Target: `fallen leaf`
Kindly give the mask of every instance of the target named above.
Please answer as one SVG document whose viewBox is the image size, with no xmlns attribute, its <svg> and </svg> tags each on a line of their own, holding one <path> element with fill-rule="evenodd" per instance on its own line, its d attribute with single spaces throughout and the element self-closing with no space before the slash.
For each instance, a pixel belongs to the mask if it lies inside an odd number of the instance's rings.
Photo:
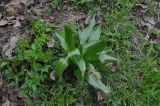
<svg viewBox="0 0 160 106">
<path fill-rule="evenodd" d="M 98 101 L 100 101 L 105 100 L 103 99 L 107 96 L 104 92 L 98 91 L 97 93 L 97 97 Z"/>
<path fill-rule="evenodd" d="M 75 7 L 76 6 L 72 3 L 68 3 L 64 6 L 68 9 L 66 10 L 73 10 Z"/>
<path fill-rule="evenodd" d="M 5 102 L 1 105 L 3 106 L 10 106 L 10 101 L 6 98 Z"/>
<path fill-rule="evenodd" d="M 8 20 L 15 20 L 17 18 L 14 16 L 10 16 L 5 18 Z"/>
<path fill-rule="evenodd" d="M 137 9 L 141 12 L 143 13 L 147 12 L 148 8 L 148 6 L 143 4 L 136 4 Z"/>
<path fill-rule="evenodd" d="M 17 18 L 18 20 L 23 21 L 25 20 L 25 16 L 21 15 L 20 14 Z"/>
<path fill-rule="evenodd" d="M 20 24 L 19 20 L 16 20 L 14 26 L 12 27 L 16 28 L 21 26 L 21 22 Z"/>
<path fill-rule="evenodd" d="M 152 43 L 156 44 L 160 44 L 160 39 L 156 39 L 150 42 L 152 42 Z"/>
<path fill-rule="evenodd" d="M 55 40 L 56 39 L 51 39 L 51 40 L 47 42 L 47 46 L 50 48 L 54 46 Z"/>
<path fill-rule="evenodd" d="M 147 22 L 141 21 L 141 25 L 143 26 L 147 26 L 148 30 L 151 30 L 152 29 L 152 25 L 151 24 Z"/>
<path fill-rule="evenodd" d="M 6 20 L 1 20 L 0 23 L 0 27 L 3 26 L 7 25 L 9 22 Z"/>
<path fill-rule="evenodd" d="M 53 70 L 50 74 L 50 79 L 55 80 L 55 71 Z"/>
<path fill-rule="evenodd" d="M 21 5 L 20 0 L 12 0 L 6 5 L 5 6 L 5 11 L 7 16 L 14 16 L 18 15 L 18 14 L 23 12 L 24 9 L 23 8 L 22 3 Z"/>
<path fill-rule="evenodd" d="M 1 12 L 0 14 L 0 19 L 1 19 L 3 15 L 2 14 Z"/>
<path fill-rule="evenodd" d="M 98 25 L 102 25 L 103 24 L 103 20 L 102 19 L 98 19 L 97 22 Z"/>
<path fill-rule="evenodd" d="M 33 4 L 34 4 L 35 0 L 20 0 L 21 2 L 22 3 L 27 7 Z"/>
<path fill-rule="evenodd" d="M 144 37 L 145 40 L 149 40 L 150 37 L 149 34 L 146 34 L 145 39 Z"/>
<path fill-rule="evenodd" d="M 10 105 L 11 106 L 17 106 L 19 105 L 15 102 L 11 102 Z"/>
<path fill-rule="evenodd" d="M 12 51 L 16 46 L 16 44 L 18 40 L 18 38 L 14 36 L 14 37 L 11 38 L 9 43 L 8 43 L 2 47 L 4 55 L 8 57 L 10 59 L 12 59 Z"/>
<path fill-rule="evenodd" d="M 35 8 L 31 8 L 33 9 L 31 10 L 33 14 L 35 14 L 39 16 L 42 15 L 43 11 L 44 10 L 38 7 L 33 7 Z"/>
<path fill-rule="evenodd" d="M 145 21 L 151 23 L 149 24 L 155 25 L 156 23 L 154 17 L 146 16 L 143 17 Z"/>
<path fill-rule="evenodd" d="M 119 63 L 114 62 L 112 63 L 108 63 L 107 66 L 112 70 L 110 71 L 115 72 L 119 71 Z"/>
<path fill-rule="evenodd" d="M 76 17 L 75 17 L 77 21 L 82 20 L 86 18 L 86 15 L 85 14 L 80 12 L 81 13 L 76 14 Z"/>
<path fill-rule="evenodd" d="M 46 3 L 52 3 L 54 1 L 52 0 L 44 0 L 41 2 Z"/>
</svg>

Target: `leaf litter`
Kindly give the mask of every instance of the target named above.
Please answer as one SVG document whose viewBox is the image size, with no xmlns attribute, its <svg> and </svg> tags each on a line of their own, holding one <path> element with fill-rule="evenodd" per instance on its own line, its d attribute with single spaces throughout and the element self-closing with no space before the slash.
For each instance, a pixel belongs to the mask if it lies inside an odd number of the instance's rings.
<svg viewBox="0 0 160 106">
<path fill-rule="evenodd" d="M 18 29 L 22 27 L 23 25 L 22 21 L 25 21 L 27 17 L 25 13 L 24 15 L 23 12 L 26 11 L 29 13 L 31 13 L 31 16 L 30 17 L 34 19 L 42 19 L 46 21 L 51 21 L 53 24 L 62 25 L 67 22 L 73 21 L 76 20 L 79 24 L 82 29 L 86 24 L 87 24 L 90 19 L 90 16 L 86 16 L 86 15 L 82 13 L 78 13 L 73 15 L 72 14 L 55 12 L 50 15 L 45 15 L 43 14 L 44 10 L 44 6 L 43 3 L 52 3 L 52 1 L 50 0 L 40 0 L 42 1 L 36 0 L 11 0 L 11 2 L 7 3 L 8 4 L 3 7 L 6 9 L 5 13 L 0 13 L 0 18 L 2 18 L 2 20 L 0 22 L 0 28 L 1 26 L 4 30 L 5 29 L 4 26 L 8 28 L 7 30 L 9 30 L 11 27 L 10 33 L 7 33 L 3 32 L 2 34 L 5 34 L 5 38 L 4 36 L 2 41 L 6 43 L 0 43 L 0 46 L 2 46 L 4 56 L 6 56 L 10 59 L 14 59 L 13 58 L 12 54 L 14 49 L 16 46 L 18 39 L 21 38 L 22 34 L 26 36 L 25 32 L 16 36 L 13 31 L 18 28 Z M 153 27 L 156 27 L 157 28 L 156 24 L 158 23 L 153 16 L 146 15 L 147 11 L 148 13 L 149 6 L 146 5 L 142 3 L 143 4 L 136 4 L 135 9 L 139 12 L 142 17 L 142 20 L 138 23 L 136 23 L 140 25 L 141 29 L 144 25 L 145 26 L 149 29 L 146 32 L 148 33 L 144 35 L 144 39 L 149 40 L 150 40 L 151 36 L 150 31 Z M 75 6 L 72 4 L 67 4 L 63 6 L 69 11 L 73 10 L 74 11 Z M 97 97 L 99 101 L 103 100 L 106 95 L 104 95 L 100 92 L 97 92 Z M 54 46 L 55 39 L 51 39 L 48 43 L 47 41 L 47 47 L 50 48 Z M 149 42 L 152 42 L 150 43 L 160 44 L 160 39 L 159 39 L 156 38 Z M 119 69 L 119 67 L 117 66 L 111 66 L 113 72 L 117 72 Z M 11 104 L 9 100 L 7 98 L 3 106 L 7 106 L 7 104 Z M 53 80 L 55 79 L 54 76 L 54 71 L 50 74 L 50 78 Z M 100 19 L 98 22 L 98 23 L 102 24 L 103 23 Z M 29 6 L 30 9 L 28 9 Z M 32 13 L 33 11 L 34 13 L 34 14 Z M 47 19 L 45 18 L 46 16 L 47 18 Z"/>
</svg>

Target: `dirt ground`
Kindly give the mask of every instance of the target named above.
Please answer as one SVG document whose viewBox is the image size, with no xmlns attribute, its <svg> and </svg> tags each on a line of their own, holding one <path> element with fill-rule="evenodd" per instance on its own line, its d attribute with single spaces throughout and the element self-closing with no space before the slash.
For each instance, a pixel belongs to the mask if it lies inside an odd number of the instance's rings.
<svg viewBox="0 0 160 106">
<path fill-rule="evenodd" d="M 11 60 L 13 59 L 14 49 L 16 46 L 18 40 L 23 38 L 30 39 L 31 39 L 28 32 L 27 33 L 27 28 L 30 24 L 30 22 L 34 19 L 42 20 L 42 21 L 54 23 L 54 27 L 61 27 L 66 23 L 74 20 L 78 21 L 80 26 L 84 27 L 85 22 L 89 16 L 86 16 L 84 13 L 80 12 L 78 13 L 71 10 L 74 10 L 74 6 L 66 3 L 63 8 L 67 11 L 63 12 L 60 9 L 59 11 L 55 11 L 52 13 L 46 12 L 48 9 L 52 4 L 52 0 L 1 0 L 0 3 L 0 63 L 5 56 Z M 144 35 L 145 39 L 150 41 L 151 43 L 160 44 L 160 39 L 155 36 L 155 33 L 159 33 L 160 25 L 159 21 L 158 21 L 157 17 L 152 17 L 147 13 L 148 7 L 148 6 L 141 4 L 137 4 L 129 16 L 131 20 L 134 20 L 143 35 Z M 18 96 L 19 89 L 17 88 L 12 88 L 12 86 L 7 80 L 3 78 L 1 70 L 0 73 L 0 105 L 5 106 L 17 106 L 23 106 L 24 104 L 24 99 Z M 137 41 L 137 38 L 133 38 L 133 41 L 136 45 Z M 98 20 L 97 23 L 101 24 L 103 20 Z M 153 28 L 155 29 L 154 33 L 149 30 Z"/>
</svg>

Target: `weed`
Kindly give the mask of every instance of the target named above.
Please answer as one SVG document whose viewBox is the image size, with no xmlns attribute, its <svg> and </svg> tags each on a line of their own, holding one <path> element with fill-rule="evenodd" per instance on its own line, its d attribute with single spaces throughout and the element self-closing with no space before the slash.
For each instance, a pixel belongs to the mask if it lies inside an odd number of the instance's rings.
<svg viewBox="0 0 160 106">
<path fill-rule="evenodd" d="M 52 68 L 51 62 L 53 59 L 53 55 L 51 50 L 46 51 L 44 48 L 47 41 L 51 38 L 48 34 L 48 33 L 52 31 L 51 28 L 43 26 L 45 25 L 40 22 L 37 21 L 32 23 L 32 34 L 33 34 L 35 38 L 32 44 L 25 40 L 20 40 L 18 44 L 18 46 L 16 50 L 16 54 L 13 61 L 9 64 L 8 65 L 9 68 L 6 68 L 6 70 L 4 73 L 7 78 L 11 78 L 15 83 L 16 85 L 20 87 L 22 92 L 20 93 L 24 96 L 28 96 L 32 97 L 36 95 L 37 94 L 39 90 L 37 90 L 41 87 L 41 83 L 43 83 L 48 77 L 49 73 Z M 3 68 L 6 63 L 4 60 L 3 64 L 0 64 L 3 66 Z"/>
<path fill-rule="evenodd" d="M 55 61 L 59 58 L 63 56 L 65 56 L 59 45 L 59 42 L 55 41 L 55 46 L 52 48 L 48 48 L 46 44 L 46 43 L 50 38 L 51 40 L 51 36 L 49 36 L 53 31 L 53 29 L 49 26 L 48 25 L 38 21 L 34 21 L 32 24 L 32 38 L 33 38 L 31 42 L 23 39 L 19 41 L 17 46 L 15 55 L 13 60 L 11 61 L 4 59 L 0 66 L 0 68 L 4 70 L 4 76 L 14 85 L 12 86 L 18 87 L 20 88 L 20 92 L 19 96 L 24 97 L 25 97 L 26 101 L 26 105 L 32 106 L 39 105 L 37 106 L 52 105 L 63 106 L 74 104 L 78 101 L 80 95 L 80 97 L 82 97 L 84 93 L 83 86 L 86 86 L 86 84 L 77 84 L 76 86 L 71 84 L 67 83 L 64 81 L 57 83 L 56 83 L 50 79 L 50 74 L 52 70 L 54 70 L 55 65 Z M 35 103 L 34 100 L 35 98 L 39 98 L 40 103 Z"/>
<path fill-rule="evenodd" d="M 75 42 L 73 38 L 74 33 L 72 31 L 69 27 L 65 27 L 64 31 L 62 32 L 57 32 L 57 34 L 56 34 L 60 40 L 61 44 L 63 48 L 67 54 L 67 57 L 63 58 L 61 58 L 58 62 L 56 66 L 55 73 L 57 79 L 60 80 L 62 79 L 62 74 L 63 76 L 64 71 L 67 71 L 67 68 L 70 67 L 68 70 L 71 70 L 69 74 L 74 73 L 75 76 L 81 81 L 87 80 L 89 84 L 90 84 L 96 88 L 98 88 L 107 94 L 108 93 L 110 92 L 110 88 L 105 86 L 101 81 L 100 82 L 101 77 L 100 73 L 94 68 L 93 63 L 99 61 L 102 63 L 107 60 L 113 61 L 117 61 L 118 60 L 105 54 L 104 47 L 105 46 L 103 41 L 101 39 L 100 41 L 100 36 L 101 32 L 99 28 L 95 29 L 94 30 L 95 22 L 94 18 L 93 18 L 90 23 L 89 27 L 85 28 L 84 30 L 79 33 L 79 42 L 78 47 L 75 47 Z M 73 73 L 72 71 L 73 69 Z M 85 78 L 86 76 L 86 80 Z"/>
<path fill-rule="evenodd" d="M 21 89 L 25 95 L 29 96 L 30 100 L 27 101 L 28 105 L 35 105 L 33 102 L 33 98 L 38 95 L 40 96 L 42 101 L 37 105 L 58 106 L 74 105 L 78 102 L 84 101 L 84 105 L 95 105 L 95 99 L 92 100 L 89 94 L 90 99 L 86 99 L 85 92 L 87 88 L 86 82 L 73 84 L 67 82 L 74 79 L 74 83 L 77 82 L 77 79 L 86 81 L 90 74 L 103 82 L 111 86 L 113 92 L 105 98 L 104 103 L 107 106 L 159 106 L 160 100 L 159 82 L 160 56 L 160 49 L 159 45 L 152 44 L 148 41 L 145 40 L 136 27 L 136 23 L 130 20 L 129 14 L 132 10 L 133 6 L 137 3 L 149 4 L 152 8 L 148 8 L 149 14 L 154 15 L 156 10 L 155 7 L 151 5 L 151 0 L 115 0 L 117 1 L 109 0 L 97 0 L 81 2 L 81 0 L 69 0 L 66 2 L 74 2 L 76 6 L 76 10 L 83 11 L 88 14 L 96 14 L 99 18 L 103 19 L 102 32 L 101 38 L 104 40 L 105 48 L 102 48 L 109 54 L 121 58 L 121 63 L 116 66 L 113 61 L 113 64 L 94 62 L 89 59 L 87 61 L 82 54 L 83 48 L 83 45 L 78 44 L 81 39 L 77 38 L 77 31 L 73 26 L 65 27 L 65 31 L 60 33 L 58 37 L 62 37 L 61 42 L 63 41 L 67 44 L 62 47 L 67 45 L 72 46 L 71 44 L 76 43 L 74 50 L 70 51 L 66 50 L 62 50 L 59 42 L 55 42 L 55 46 L 51 49 L 46 49 L 45 45 L 47 40 L 49 39 L 48 34 L 52 29 L 39 22 L 34 22 L 32 25 L 32 29 L 33 41 L 29 42 L 24 40 L 20 40 L 17 50 L 15 58 L 12 63 L 6 59 L 1 63 L 1 68 L 5 69 L 4 73 L 7 77 L 9 81 L 14 81 Z M 58 82 L 58 84 L 54 82 L 49 80 L 49 73 L 55 69 L 53 68 L 57 65 L 55 60 L 59 60 L 57 59 L 62 58 L 58 64 L 66 67 L 58 67 L 60 68 L 64 68 L 61 73 L 56 67 L 56 79 L 65 79 Z M 54 8 L 60 8 L 65 3 L 61 0 L 54 0 L 53 4 Z M 81 66 L 78 63 L 81 61 L 76 61 L 80 59 L 85 60 L 81 63 L 85 63 L 86 69 L 83 75 Z M 73 35 L 73 41 L 76 41 L 71 43 L 69 38 L 64 40 L 63 36 L 59 36 L 62 35 Z M 96 69 L 98 71 L 94 71 L 90 73 L 88 68 L 92 68 L 95 70 L 95 68 L 91 67 L 86 63 L 90 63 L 89 62 L 93 64 Z M 156 35 L 156 38 L 159 38 L 159 34 L 156 29 L 152 29 L 151 32 Z M 79 73 L 75 73 L 75 69 L 78 69 Z M 87 53 L 89 58 L 91 53 Z M 93 98 L 96 98 L 95 95 L 92 95 Z M 102 75 L 102 79 L 98 78 Z M 95 31 L 98 28 L 94 28 Z M 78 57 L 80 53 L 81 57 Z M 59 63 L 64 62 L 65 64 Z"/>
</svg>

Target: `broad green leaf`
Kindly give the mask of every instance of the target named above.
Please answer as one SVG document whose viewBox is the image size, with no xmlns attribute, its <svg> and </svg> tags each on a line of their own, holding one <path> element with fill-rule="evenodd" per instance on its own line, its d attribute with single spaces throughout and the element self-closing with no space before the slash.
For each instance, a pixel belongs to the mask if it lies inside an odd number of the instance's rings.
<svg viewBox="0 0 160 106">
<path fill-rule="evenodd" d="M 59 39 L 61 44 L 61 45 L 66 52 L 67 50 L 68 52 L 69 48 L 66 42 L 65 41 L 65 37 L 64 32 L 58 32 L 57 30 L 56 35 Z"/>
<path fill-rule="evenodd" d="M 88 69 L 90 74 L 94 75 L 97 79 L 101 79 L 103 77 L 101 75 L 95 68 L 90 62 L 88 66 L 90 68 Z"/>
<path fill-rule="evenodd" d="M 94 31 L 93 31 L 89 39 L 89 41 L 99 40 L 101 32 L 100 28 L 98 28 Z"/>
<path fill-rule="evenodd" d="M 103 91 L 103 92 L 107 94 L 111 92 L 111 91 L 110 87 L 105 86 L 101 81 L 101 80 L 96 78 L 94 75 L 90 74 L 88 78 L 88 83 L 95 87 L 97 89 L 99 89 Z"/>
<path fill-rule="evenodd" d="M 70 51 L 76 48 L 75 47 L 73 36 L 73 32 L 72 30 L 69 26 L 65 26 L 65 41 L 68 46 L 69 50 Z"/>
<path fill-rule="evenodd" d="M 82 73 L 83 78 L 86 70 L 86 66 L 85 62 L 83 58 L 78 58 L 80 57 L 76 58 L 75 57 L 76 64 L 77 64 L 79 68 Z"/>
<path fill-rule="evenodd" d="M 89 39 L 92 34 L 94 26 L 95 26 L 95 18 L 93 17 L 90 23 L 89 27 L 85 28 L 83 31 L 79 32 L 80 44 L 82 45 L 86 43 Z"/>
<path fill-rule="evenodd" d="M 68 57 L 71 58 L 72 62 L 78 66 L 82 74 L 83 77 L 86 69 L 86 67 L 85 62 L 81 55 L 80 51 L 78 50 L 80 49 L 75 48 L 77 49 L 75 49 L 72 51 L 68 53 Z"/>
<path fill-rule="evenodd" d="M 119 61 L 119 60 L 113 57 L 106 55 L 104 51 L 103 51 L 99 53 L 99 59 L 101 62 L 102 63 L 107 60 L 110 61 Z"/>
<path fill-rule="evenodd" d="M 93 28 L 94 27 L 96 23 L 95 18 L 95 17 L 94 15 L 92 19 L 91 19 L 89 27 Z"/>
<path fill-rule="evenodd" d="M 69 65 L 68 62 L 68 58 L 61 58 L 56 65 L 55 72 L 56 79 L 61 80 L 62 79 L 62 75 L 64 71 L 68 66 Z"/>
<path fill-rule="evenodd" d="M 79 49 L 75 48 L 77 49 L 71 50 L 73 51 L 68 52 L 68 57 L 72 58 L 73 56 L 77 55 L 81 55 Z"/>
<path fill-rule="evenodd" d="M 0 68 L 2 68 L 10 63 L 6 60 L 2 61 L 0 64 Z"/>
<path fill-rule="evenodd" d="M 81 73 L 80 69 L 76 69 L 74 72 L 74 74 L 77 78 L 79 81 L 83 81 L 83 77 L 84 78 Z"/>
<path fill-rule="evenodd" d="M 83 55 L 86 61 L 87 60 L 95 60 L 93 59 L 97 58 L 97 54 L 103 50 L 104 48 L 104 42 L 100 40 L 95 40 L 97 41 L 92 41 L 84 45 L 83 48 L 84 48 Z"/>
</svg>

